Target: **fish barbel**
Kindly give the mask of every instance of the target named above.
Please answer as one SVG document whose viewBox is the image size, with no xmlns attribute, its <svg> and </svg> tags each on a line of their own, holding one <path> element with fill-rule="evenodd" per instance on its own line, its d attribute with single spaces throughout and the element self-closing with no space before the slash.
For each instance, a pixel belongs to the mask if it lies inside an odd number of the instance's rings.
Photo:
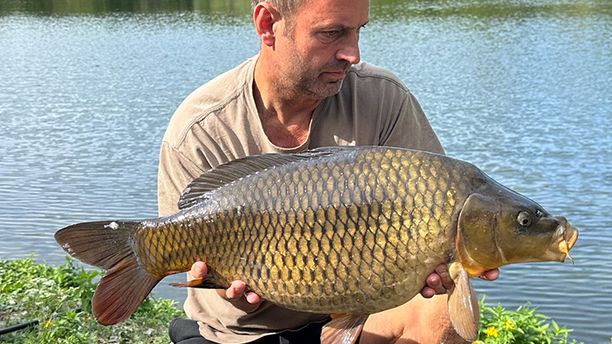
<svg viewBox="0 0 612 344">
<path fill-rule="evenodd" d="M 187 271 L 195 261 L 204 260 L 209 268 L 207 277 L 184 285 L 226 289 L 232 280 L 241 280 L 264 299 L 289 309 L 324 314 L 348 314 L 345 318 L 333 320 L 323 332 L 327 339 L 344 332 L 357 333 L 367 315 L 403 304 L 420 292 L 428 275 L 441 263 L 448 263 L 455 286 L 449 293 L 449 312 L 455 330 L 466 340 L 475 340 L 478 332 L 478 304 L 468 278 L 505 264 L 538 261 L 564 261 L 577 240 L 578 232 L 565 218 L 552 216 L 535 202 L 497 183 L 472 164 L 433 153 L 386 147 L 333 147 L 292 154 L 266 154 L 239 159 L 215 168 L 193 181 L 182 194 L 178 213 L 170 216 L 140 221 L 102 221 L 76 224 L 57 231 L 55 238 L 69 254 L 84 262 L 107 270 L 93 297 L 93 313 L 101 324 L 114 324 L 129 317 L 158 282 L 167 275 Z M 361 319 L 347 325 L 346 318 Z"/>
</svg>

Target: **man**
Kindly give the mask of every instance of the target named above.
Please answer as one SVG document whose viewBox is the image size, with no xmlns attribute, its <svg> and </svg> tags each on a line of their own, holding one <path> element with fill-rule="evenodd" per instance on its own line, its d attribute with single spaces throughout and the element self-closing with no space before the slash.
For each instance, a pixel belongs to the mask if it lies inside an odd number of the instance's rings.
<svg viewBox="0 0 612 344">
<path fill-rule="evenodd" d="M 369 0 L 254 0 L 253 22 L 261 41 L 260 54 L 211 81 L 191 94 L 176 111 L 165 134 L 161 149 L 158 184 L 160 216 L 176 213 L 179 194 L 190 181 L 214 166 L 248 155 L 273 152 L 290 153 L 323 146 L 346 145 L 382 145 L 403 147 L 443 153 L 443 149 L 416 100 L 404 85 L 390 72 L 361 62 L 358 41 L 361 28 L 369 21 Z M 328 316 L 296 312 L 284 309 L 267 302 L 254 293 L 245 293 L 245 282 L 234 281 L 227 290 L 189 289 L 185 307 L 186 314 L 198 323 L 177 319 L 170 328 L 172 340 L 183 343 L 242 343 L 246 342 L 273 343 L 310 343 L 316 341 Z M 440 295 L 453 285 L 444 266 L 440 266 L 427 278 L 427 285 L 418 296 L 403 306 L 370 316 L 366 322 L 361 337 L 361 343 L 392 342 L 400 339 L 426 343 L 449 342 L 458 338 L 449 324 L 445 295 Z M 204 262 L 195 262 L 190 273 L 191 278 L 203 278 L 207 270 Z M 487 274 L 490 279 L 497 278 L 497 270 Z"/>
</svg>

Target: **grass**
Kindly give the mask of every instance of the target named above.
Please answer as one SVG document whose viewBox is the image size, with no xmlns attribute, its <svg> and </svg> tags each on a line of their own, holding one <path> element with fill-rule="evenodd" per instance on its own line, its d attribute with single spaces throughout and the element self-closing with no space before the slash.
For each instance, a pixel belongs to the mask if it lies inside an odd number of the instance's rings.
<svg viewBox="0 0 612 344">
<path fill-rule="evenodd" d="M 0 260 L 0 328 L 35 320 L 39 321 L 38 326 L 4 335 L 0 339 L 4 343 L 153 343 L 162 343 L 167 344 L 169 340 L 167 332 L 169 322 L 175 317 L 184 313 L 170 300 L 148 298 L 133 316 L 127 321 L 115 326 L 103 326 L 97 323 L 91 314 L 90 306 L 95 286 L 94 279 L 101 274 L 97 271 L 86 270 L 69 260 L 58 268 L 35 263 L 32 258 L 13 260 Z"/>
<path fill-rule="evenodd" d="M 493 307 L 485 305 L 485 301 L 483 298 L 480 302 L 481 320 L 479 338 L 477 344 L 574 344 L 578 341 L 568 338 L 571 330 L 560 326 L 546 315 L 536 312 L 536 308 L 526 305 L 518 307 L 516 310 L 508 310 L 500 305 Z"/>
<path fill-rule="evenodd" d="M 36 326 L 0 336 L 0 343 L 99 343 L 169 343 L 167 332 L 170 321 L 175 317 L 183 314 L 174 301 L 165 299 L 147 298 L 137 311 L 129 320 L 113 326 L 103 326 L 97 323 L 91 314 L 90 306 L 97 279 L 100 275 L 99 271 L 85 270 L 71 259 L 57 268 L 37 263 L 32 258 L 7 260 L 0 259 L 0 329 L 34 320 L 39 320 Z M 494 307 L 487 306 L 482 299 L 481 304 L 481 318 L 479 344 L 536 343 L 575 344 L 575 340 L 568 338 L 571 330 L 559 326 L 547 316 L 536 312 L 535 308 L 525 305 L 514 311 L 506 309 L 499 305 Z"/>
</svg>

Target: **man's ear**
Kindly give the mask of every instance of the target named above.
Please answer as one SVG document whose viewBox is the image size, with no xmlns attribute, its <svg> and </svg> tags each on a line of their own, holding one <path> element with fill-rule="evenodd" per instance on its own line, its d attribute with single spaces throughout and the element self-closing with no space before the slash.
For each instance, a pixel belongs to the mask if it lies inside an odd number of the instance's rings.
<svg viewBox="0 0 612 344">
<path fill-rule="evenodd" d="M 268 46 L 273 47 L 275 43 L 275 34 L 273 28 L 274 24 L 280 19 L 280 14 L 273 5 L 268 2 L 263 1 L 257 4 L 254 9 L 253 16 L 255 26 L 257 33 L 261 39 L 262 43 Z"/>
</svg>

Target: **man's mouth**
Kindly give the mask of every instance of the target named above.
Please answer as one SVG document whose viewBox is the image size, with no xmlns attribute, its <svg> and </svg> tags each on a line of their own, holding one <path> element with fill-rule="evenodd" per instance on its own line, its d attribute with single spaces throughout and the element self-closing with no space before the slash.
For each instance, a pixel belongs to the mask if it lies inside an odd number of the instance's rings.
<svg viewBox="0 0 612 344">
<path fill-rule="evenodd" d="M 335 82 L 343 80 L 346 76 L 347 71 L 345 70 L 341 70 L 337 71 L 327 71 L 322 73 L 322 75 L 326 77 L 327 79 L 331 79 L 331 81 L 335 81 Z"/>
</svg>

